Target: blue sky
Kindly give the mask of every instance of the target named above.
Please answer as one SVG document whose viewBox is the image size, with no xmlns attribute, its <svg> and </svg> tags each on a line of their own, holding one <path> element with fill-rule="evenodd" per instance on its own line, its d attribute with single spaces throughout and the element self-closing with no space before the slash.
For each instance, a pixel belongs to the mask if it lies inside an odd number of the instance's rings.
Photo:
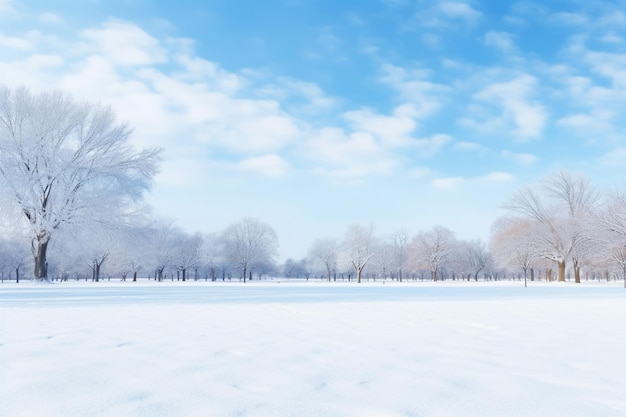
<svg viewBox="0 0 626 417">
<path fill-rule="evenodd" d="M 35 91 L 57 87 L 82 99 L 110 104 L 133 126 L 135 145 L 164 147 L 164 163 L 149 200 L 159 214 L 173 218 L 188 231 L 215 232 L 246 215 L 256 217 L 275 227 L 281 242 L 281 258 L 305 256 L 310 243 L 318 237 L 341 237 L 349 223 L 374 224 L 379 235 L 404 227 L 412 233 L 437 225 L 448 226 L 462 239 L 488 239 L 491 222 L 503 212 L 499 207 L 514 190 L 559 169 L 585 173 L 601 186 L 623 186 L 626 122 L 621 114 L 626 107 L 626 1 L 434 1 L 408 0 L 318 1 L 291 0 L 245 1 L 136 1 L 0 0 L 0 80 L 11 86 L 25 84 Z"/>
</svg>

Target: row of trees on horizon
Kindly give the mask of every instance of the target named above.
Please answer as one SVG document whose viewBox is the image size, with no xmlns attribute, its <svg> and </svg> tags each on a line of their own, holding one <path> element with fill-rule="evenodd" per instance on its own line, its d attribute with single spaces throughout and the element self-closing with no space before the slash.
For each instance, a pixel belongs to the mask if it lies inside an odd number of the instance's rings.
<svg viewBox="0 0 626 417">
<path fill-rule="evenodd" d="M 274 276 L 294 278 L 337 280 L 388 279 L 400 280 L 413 279 L 541 279 L 552 280 L 613 279 L 621 275 L 626 285 L 626 193 L 622 190 L 601 193 L 586 176 L 562 171 L 545 178 L 538 183 L 522 187 L 503 204 L 509 213 L 493 224 L 490 242 L 458 240 L 450 229 L 440 226 L 412 233 L 406 230 L 378 234 L 373 225 L 350 225 L 344 235 L 314 240 L 306 257 L 277 265 L 278 238 L 271 226 L 258 219 L 245 218 L 216 233 L 187 233 L 170 221 L 156 220 L 147 214 L 142 198 L 158 169 L 161 149 L 135 150 L 129 143 L 130 127 L 117 121 L 114 112 L 109 107 L 76 101 L 60 92 L 33 94 L 24 87 L 13 89 L 0 87 L 0 207 L 4 225 L 0 230 L 0 279 L 17 279 L 21 276 L 38 279 L 91 279 L 95 281 L 111 277 L 136 280 L 138 276 L 161 280 L 167 279 L 246 280 Z"/>
</svg>

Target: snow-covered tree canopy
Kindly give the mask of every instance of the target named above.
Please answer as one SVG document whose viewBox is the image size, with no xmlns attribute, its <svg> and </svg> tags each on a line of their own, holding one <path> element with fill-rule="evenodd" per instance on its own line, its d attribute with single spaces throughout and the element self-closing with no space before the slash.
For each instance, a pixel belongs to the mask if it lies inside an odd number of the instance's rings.
<svg viewBox="0 0 626 417">
<path fill-rule="evenodd" d="M 117 122 L 113 110 L 109 107 L 77 101 L 58 91 L 34 94 L 22 86 L 13 90 L 0 85 L 0 185 L 9 201 L 19 212 L 29 229 L 35 261 L 35 278 L 45 278 L 45 262 L 47 245 L 54 231 L 67 224 L 86 221 L 105 221 L 123 214 L 130 204 L 137 201 L 149 187 L 158 167 L 159 151 L 154 149 L 136 152 L 128 142 L 131 131 L 126 124 Z"/>
<path fill-rule="evenodd" d="M 246 274 L 250 272 L 250 268 L 265 263 L 273 263 L 277 255 L 278 245 L 278 238 L 275 231 L 268 225 L 254 218 L 247 217 L 238 222 L 234 223 L 224 230 L 222 237 L 224 250 L 227 258 L 232 264 L 237 266 L 241 270 L 244 283 L 246 279 Z"/>
</svg>

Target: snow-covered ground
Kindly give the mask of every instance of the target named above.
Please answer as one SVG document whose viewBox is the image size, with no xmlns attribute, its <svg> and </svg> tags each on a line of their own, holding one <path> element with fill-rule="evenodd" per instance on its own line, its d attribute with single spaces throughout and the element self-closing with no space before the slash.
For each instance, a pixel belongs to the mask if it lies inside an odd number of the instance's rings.
<svg viewBox="0 0 626 417">
<path fill-rule="evenodd" d="M 399 283 L 340 284 L 267 282 L 247 284 L 185 283 L 98 283 L 38 285 L 28 283 L 0 285 L 0 417 L 240 416 L 266 417 L 347 416 L 364 417 L 495 416 L 626 416 L 626 291 L 619 283 L 582 285 L 533 283 L 526 290 L 521 283 Z"/>
</svg>

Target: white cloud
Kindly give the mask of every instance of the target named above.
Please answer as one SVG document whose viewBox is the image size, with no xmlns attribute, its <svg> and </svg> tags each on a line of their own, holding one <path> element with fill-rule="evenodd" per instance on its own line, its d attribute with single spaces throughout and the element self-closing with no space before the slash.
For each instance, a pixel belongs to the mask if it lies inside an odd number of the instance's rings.
<svg viewBox="0 0 626 417">
<path fill-rule="evenodd" d="M 457 142 L 453 145 L 455 150 L 464 151 L 470 151 L 477 150 L 483 148 L 483 146 L 477 143 L 473 142 L 467 142 L 461 141 L 463 142 Z"/>
<path fill-rule="evenodd" d="M 479 119 L 468 117 L 460 119 L 461 124 L 480 130 L 505 129 L 510 131 L 512 135 L 524 140 L 539 137 L 542 133 L 547 121 L 548 114 L 544 106 L 531 98 L 536 94 L 537 80 L 530 75 L 522 74 L 509 81 L 494 83 L 488 86 L 474 95 L 474 99 L 480 103 L 485 103 L 503 111 L 499 116 L 487 113 Z"/>
<path fill-rule="evenodd" d="M 236 164 L 236 167 L 241 170 L 252 173 L 257 173 L 270 178 L 276 178 L 281 177 L 287 174 L 290 168 L 288 163 L 279 156 L 274 154 L 264 155 L 265 156 L 254 157 L 243 160 Z"/>
<path fill-rule="evenodd" d="M 97 28 L 87 29 L 81 32 L 81 37 L 87 41 L 85 47 L 88 53 L 101 54 L 114 65 L 125 66 L 136 66 L 157 64 L 166 62 L 168 59 L 166 50 L 157 39 L 149 35 L 135 24 L 121 21 L 110 20 Z"/>
<path fill-rule="evenodd" d="M 229 94 L 233 94 L 241 90 L 245 85 L 245 80 L 236 74 L 226 71 L 215 63 L 195 56 L 191 56 L 187 54 L 177 54 L 174 60 L 183 67 L 184 71 L 176 73 L 176 78 L 189 82 L 202 82 L 202 84 L 212 89 Z"/>
<path fill-rule="evenodd" d="M 485 176 L 478 179 L 479 181 L 496 182 L 498 183 L 511 181 L 514 177 L 510 174 L 505 172 L 493 172 L 491 173 L 490 173 Z"/>
<path fill-rule="evenodd" d="M 603 165 L 610 167 L 615 167 L 619 168 L 623 167 L 624 162 L 626 159 L 626 148 L 622 147 L 617 148 L 613 149 L 605 154 L 599 158 L 599 162 Z"/>
<path fill-rule="evenodd" d="M 62 17 L 57 14 L 49 12 L 44 12 L 40 14 L 39 14 L 38 18 L 41 22 L 49 24 L 60 24 L 64 22 Z"/>
<path fill-rule="evenodd" d="M 421 157 L 429 157 L 434 155 L 441 151 L 442 148 L 447 144 L 453 141 L 453 139 L 450 135 L 444 134 L 436 134 L 428 137 L 417 139 L 413 142 L 413 146 L 418 152 Z"/>
<path fill-rule="evenodd" d="M 506 53 L 511 53 L 516 51 L 516 46 L 512 34 L 505 32 L 490 31 L 485 34 L 484 39 L 485 44 L 488 46 L 494 47 Z"/>
<path fill-rule="evenodd" d="M 594 72 L 610 80 L 614 86 L 622 89 L 626 89 L 626 54 L 621 53 L 599 52 L 586 50 L 583 56 L 584 60 L 589 64 Z"/>
<path fill-rule="evenodd" d="M 588 16 L 582 13 L 563 12 L 554 13 L 551 17 L 554 21 L 570 25 L 583 26 L 589 24 L 590 20 Z"/>
<path fill-rule="evenodd" d="M 483 14 L 467 3 L 459 1 L 440 1 L 430 7 L 422 8 L 416 11 L 413 18 L 404 26 L 409 29 L 421 29 L 425 27 L 440 30 L 449 30 L 461 26 L 474 25 L 482 18 Z"/>
<path fill-rule="evenodd" d="M 539 157 L 535 155 L 527 153 L 516 153 L 508 150 L 504 150 L 501 152 L 501 156 L 506 159 L 511 160 L 520 165 L 524 166 L 528 166 L 532 165 L 538 161 Z"/>
<path fill-rule="evenodd" d="M 13 6 L 14 1 L 12 0 L 0 0 L 0 17 L 9 17 L 13 16 L 17 13 L 14 7 Z"/>
<path fill-rule="evenodd" d="M 411 103 L 415 118 L 422 119 L 432 115 L 441 108 L 444 95 L 451 91 L 450 87 L 428 81 L 430 72 L 422 69 L 409 69 L 389 64 L 384 64 L 382 68 L 383 74 L 381 81 L 389 85 L 398 93 L 402 100 Z"/>
<path fill-rule="evenodd" d="M 410 136 L 412 132 L 416 129 L 417 124 L 413 117 L 418 113 L 412 105 L 403 105 L 394 110 L 393 115 L 389 116 L 378 114 L 369 109 L 362 109 L 345 113 L 344 117 L 351 123 L 355 130 L 367 132 L 378 138 L 387 146 L 393 148 L 393 147 L 410 146 L 412 140 Z"/>
<path fill-rule="evenodd" d="M 460 2 L 444 1 L 438 4 L 438 9 L 442 15 L 448 18 L 453 19 L 459 19 L 464 20 L 468 22 L 474 23 L 482 17 L 482 13 L 466 3 Z"/>
<path fill-rule="evenodd" d="M 284 103 L 288 103 L 287 105 L 290 110 L 296 113 L 308 116 L 315 115 L 329 111 L 337 107 L 338 103 L 336 99 L 328 95 L 316 84 L 300 80 L 284 77 L 280 77 L 269 84 L 265 84 L 259 87 L 257 93 L 259 97 L 271 98 Z"/>
<path fill-rule="evenodd" d="M 623 44 L 625 41 L 624 37 L 621 36 L 614 33 L 609 33 L 602 35 L 600 38 L 601 41 L 608 44 L 614 44 L 616 45 Z"/>
<path fill-rule="evenodd" d="M 582 137 L 591 142 L 604 141 L 614 139 L 618 139 L 621 135 L 616 131 L 614 123 L 615 123 L 616 113 L 611 110 L 599 108 L 594 109 L 589 113 L 581 113 L 571 114 L 561 118 L 557 121 L 557 125 L 567 129 L 577 136 Z"/>
<path fill-rule="evenodd" d="M 466 185 L 479 186 L 482 184 L 497 183 L 505 183 L 514 179 L 514 176 L 508 173 L 500 171 L 495 171 L 479 177 L 470 178 L 460 177 L 455 177 L 439 178 L 432 180 L 431 184 L 433 188 L 444 190 L 454 190 Z"/>
<path fill-rule="evenodd" d="M 330 176 L 348 178 L 362 177 L 373 174 L 385 175 L 390 173 L 401 164 L 398 158 L 378 142 L 373 135 L 363 132 L 346 133 L 343 129 L 335 128 L 323 128 L 312 135 L 308 140 L 304 149 L 306 158 L 316 163 L 316 172 Z"/>
<path fill-rule="evenodd" d="M 22 50 L 29 50 L 33 49 L 33 43 L 26 39 L 15 37 L 11 37 L 0 34 L 0 48 L 7 47 L 11 49 Z"/>
<path fill-rule="evenodd" d="M 460 185 L 466 181 L 466 179 L 459 177 L 450 177 L 448 178 L 440 178 L 432 180 L 431 185 L 437 189 L 450 190 L 458 188 Z"/>
<path fill-rule="evenodd" d="M 415 167 L 409 170 L 409 176 L 413 178 L 423 178 L 431 175 L 432 174 L 432 170 L 430 168 L 426 167 Z"/>
</svg>

